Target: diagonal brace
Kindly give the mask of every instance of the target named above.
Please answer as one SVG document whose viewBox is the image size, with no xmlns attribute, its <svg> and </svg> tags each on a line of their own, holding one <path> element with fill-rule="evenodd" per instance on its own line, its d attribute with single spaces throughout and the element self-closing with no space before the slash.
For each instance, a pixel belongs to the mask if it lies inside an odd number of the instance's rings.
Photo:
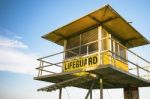
<svg viewBox="0 0 150 99">
<path fill-rule="evenodd" d="M 88 99 L 88 97 L 93 88 L 96 81 L 94 79 L 93 83 L 92 83 L 90 88 L 85 98 L 86 99 Z"/>
</svg>

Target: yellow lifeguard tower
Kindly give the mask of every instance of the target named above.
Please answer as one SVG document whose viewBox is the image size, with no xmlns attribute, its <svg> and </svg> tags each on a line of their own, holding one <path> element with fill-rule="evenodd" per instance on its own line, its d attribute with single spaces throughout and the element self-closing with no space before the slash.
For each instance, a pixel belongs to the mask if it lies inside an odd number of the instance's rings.
<svg viewBox="0 0 150 99">
<path fill-rule="evenodd" d="M 139 99 L 139 94 L 138 87 L 145 87 L 150 86 L 150 72 L 147 68 L 150 66 L 150 62 L 146 60 L 140 56 L 131 51 L 130 48 L 145 45 L 150 43 L 149 41 L 136 30 L 124 19 L 109 5 L 105 5 L 105 6 L 80 18 L 80 19 L 74 21 L 41 37 L 53 42 L 59 45 L 64 47 L 64 51 L 51 55 L 46 56 L 38 59 L 40 61 L 40 65 L 37 69 L 39 70 L 38 76 L 33 79 L 54 83 L 55 84 L 42 88 L 38 89 L 38 91 L 45 91 L 49 92 L 58 89 L 60 89 L 59 99 L 61 99 L 62 88 L 69 86 L 80 87 L 78 88 L 90 89 L 85 97 L 85 99 L 90 95 L 90 99 L 92 99 L 92 89 L 100 89 L 100 99 L 103 99 L 103 89 L 110 88 L 124 88 L 124 99 Z"/>
</svg>

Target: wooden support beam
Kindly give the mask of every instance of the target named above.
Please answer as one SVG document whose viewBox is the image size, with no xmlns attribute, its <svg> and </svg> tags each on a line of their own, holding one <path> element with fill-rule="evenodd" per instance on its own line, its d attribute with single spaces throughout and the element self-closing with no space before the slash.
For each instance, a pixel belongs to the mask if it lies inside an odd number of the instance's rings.
<svg viewBox="0 0 150 99">
<path fill-rule="evenodd" d="M 128 87 L 124 88 L 124 99 L 139 99 L 139 91 L 138 87 Z"/>
<path fill-rule="evenodd" d="M 59 99 L 62 99 L 62 88 L 60 88 L 59 93 Z"/>
<path fill-rule="evenodd" d="M 92 89 L 90 92 L 90 99 L 92 99 Z"/>
<path fill-rule="evenodd" d="M 94 86 L 95 82 L 95 80 L 94 80 L 85 98 L 86 99 L 88 99 L 89 93 L 90 95 L 90 99 L 93 99 L 91 98 L 92 96 L 92 90 Z"/>
<path fill-rule="evenodd" d="M 103 99 L 103 79 L 101 78 L 99 79 L 100 85 L 100 99 Z"/>
</svg>

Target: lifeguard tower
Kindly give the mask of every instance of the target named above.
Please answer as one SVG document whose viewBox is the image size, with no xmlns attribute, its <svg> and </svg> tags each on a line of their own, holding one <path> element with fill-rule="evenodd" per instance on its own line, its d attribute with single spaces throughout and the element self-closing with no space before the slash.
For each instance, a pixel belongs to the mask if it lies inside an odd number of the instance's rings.
<svg viewBox="0 0 150 99">
<path fill-rule="evenodd" d="M 60 91 L 59 95 L 59 99 L 61 99 L 62 89 L 63 88 L 68 86 L 72 86 L 80 88 L 89 89 L 88 93 L 85 95 L 85 99 L 87 99 L 90 95 L 90 99 L 92 99 L 92 89 L 100 89 L 100 99 L 103 99 L 103 89 L 122 88 L 124 89 L 124 99 L 139 99 L 139 92 L 138 87 L 146 87 L 150 86 L 150 72 L 149 70 L 150 62 L 146 60 L 137 54 L 136 54 L 129 49 L 132 48 L 144 45 L 149 44 L 150 42 L 136 30 L 124 19 L 109 5 L 105 5 L 105 6 L 78 19 L 41 37 L 64 47 L 64 51 L 43 57 L 38 59 L 40 61 L 40 65 L 37 69 L 39 70 L 38 76 L 33 79 L 43 81 L 54 83 L 55 84 L 42 88 L 38 89 L 38 91 L 45 91 L 50 92 L 54 90 L 59 89 Z"/>
</svg>

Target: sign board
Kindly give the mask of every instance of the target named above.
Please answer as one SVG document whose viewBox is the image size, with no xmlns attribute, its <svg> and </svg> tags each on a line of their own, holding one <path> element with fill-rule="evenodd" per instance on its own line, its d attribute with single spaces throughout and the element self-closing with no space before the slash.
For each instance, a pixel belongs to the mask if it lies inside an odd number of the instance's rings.
<svg viewBox="0 0 150 99">
<path fill-rule="evenodd" d="M 98 59 L 98 54 L 96 54 L 92 55 L 83 57 L 76 58 L 67 60 L 64 62 L 63 67 L 64 72 L 77 70 L 91 67 L 96 66 L 97 66 L 99 62 L 98 63 L 99 57 Z"/>
</svg>

